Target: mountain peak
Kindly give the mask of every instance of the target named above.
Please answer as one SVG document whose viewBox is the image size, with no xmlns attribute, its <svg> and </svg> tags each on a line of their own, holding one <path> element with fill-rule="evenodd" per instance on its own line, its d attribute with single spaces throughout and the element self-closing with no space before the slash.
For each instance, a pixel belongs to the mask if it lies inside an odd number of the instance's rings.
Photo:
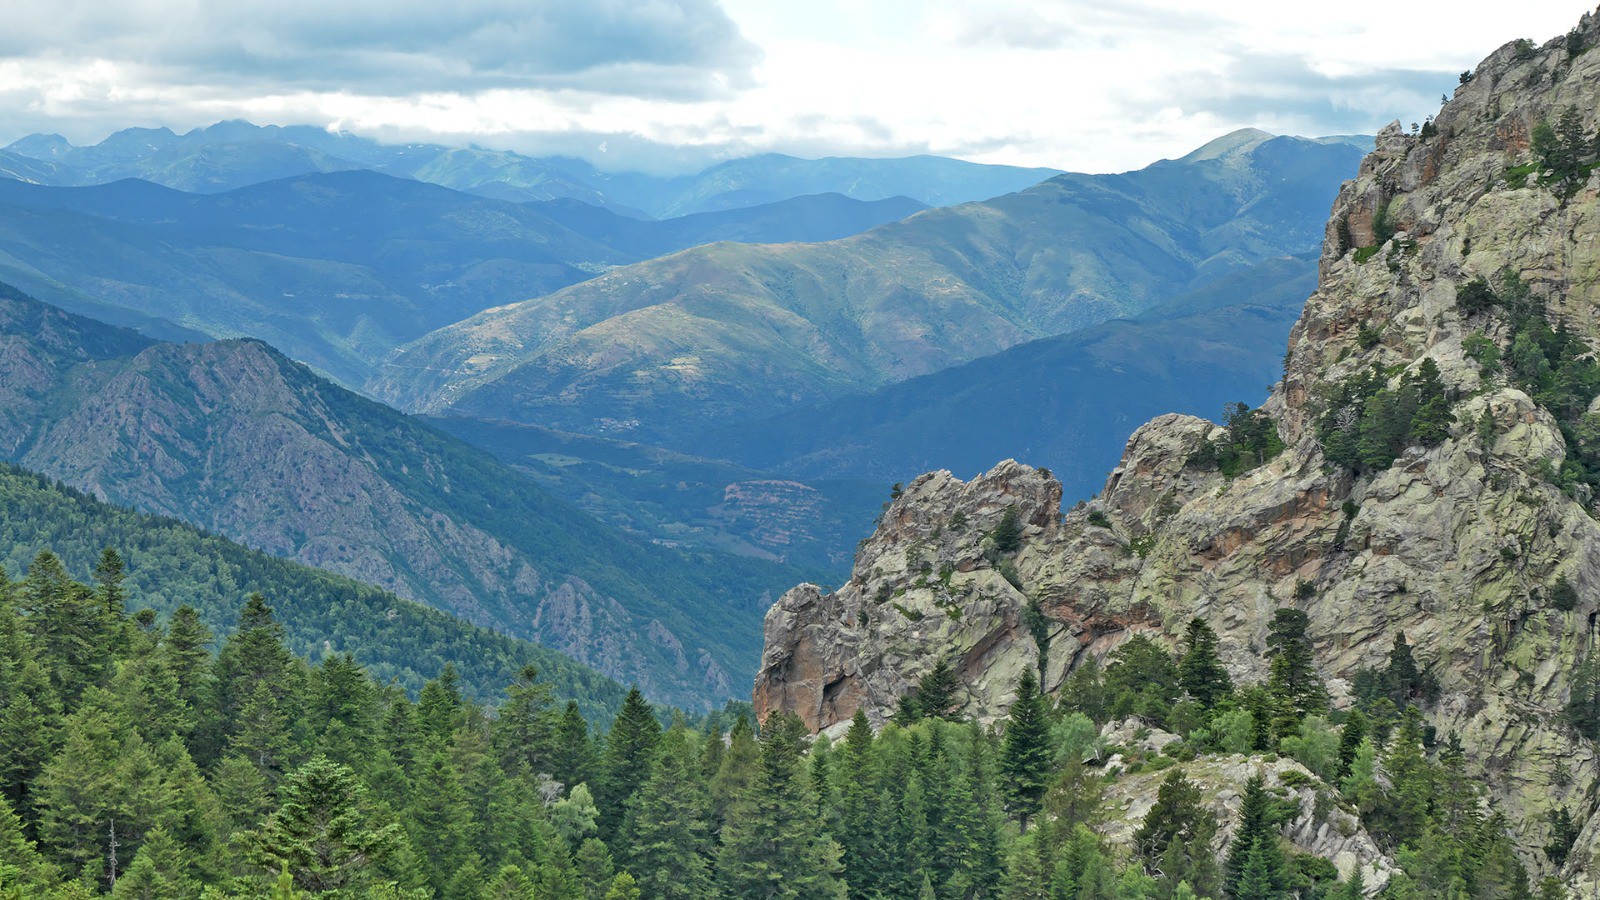
<svg viewBox="0 0 1600 900">
<path fill-rule="evenodd" d="M 1219 158 L 1240 153 L 1253 148 L 1278 136 L 1269 132 L 1251 127 L 1246 127 L 1227 133 L 1209 142 L 1180 158 L 1175 162 L 1192 163 Z"/>
</svg>

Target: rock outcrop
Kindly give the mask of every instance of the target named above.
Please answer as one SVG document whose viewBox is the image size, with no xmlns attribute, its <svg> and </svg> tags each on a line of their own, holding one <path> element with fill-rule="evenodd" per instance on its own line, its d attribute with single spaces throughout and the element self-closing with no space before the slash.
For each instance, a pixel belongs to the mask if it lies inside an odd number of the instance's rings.
<svg viewBox="0 0 1600 900">
<path fill-rule="evenodd" d="M 819 731 L 844 723 L 859 707 L 876 721 L 892 713 L 899 696 L 940 659 L 954 663 L 967 688 L 967 712 L 985 721 L 1004 716 L 1017 672 L 1040 661 L 1050 691 L 1084 658 L 1102 655 L 1137 630 L 1162 634 L 1171 644 L 1194 615 L 1213 625 L 1235 678 L 1262 679 L 1267 622 L 1277 607 L 1300 607 L 1337 702 L 1348 702 L 1348 678 L 1361 666 L 1379 666 L 1400 631 L 1439 681 L 1443 696 L 1426 714 L 1441 734 L 1458 734 L 1471 764 L 1510 821 L 1532 869 L 1548 875 L 1546 811 L 1559 804 L 1589 823 L 1562 876 L 1585 878 L 1600 838 L 1589 786 L 1600 776 L 1594 749 L 1562 717 L 1576 664 L 1592 650 L 1600 587 L 1600 511 L 1582 488 L 1554 484 L 1569 449 L 1556 419 L 1504 374 L 1487 374 L 1462 346 L 1475 331 L 1506 348 L 1511 337 L 1506 315 L 1457 304 L 1468 282 L 1509 270 L 1591 349 L 1600 345 L 1600 175 L 1588 174 L 1555 190 L 1532 164 L 1531 134 L 1575 108 L 1585 136 L 1595 134 L 1600 106 L 1600 53 L 1572 53 L 1566 40 L 1509 43 L 1482 62 L 1421 134 L 1390 125 L 1339 195 L 1326 229 L 1319 283 L 1291 336 L 1283 377 L 1264 406 L 1287 449 L 1269 462 L 1231 479 L 1190 459 L 1221 428 L 1193 417 L 1163 416 L 1138 429 L 1100 496 L 1062 515 L 1048 474 L 1009 462 L 967 485 L 942 472 L 922 477 L 888 508 L 878 532 L 863 545 L 851 581 L 832 595 L 804 585 L 784 596 L 767 617 L 765 654 L 753 697 L 759 710 L 790 709 Z M 1328 463 L 1316 427 L 1332 385 L 1376 365 L 1393 386 L 1431 358 L 1454 399 L 1449 437 L 1432 447 L 1410 446 L 1389 468 L 1361 475 Z M 984 553 L 1006 506 L 1016 506 L 1026 523 L 1016 554 Z M 1555 603 L 1551 589 L 1560 577 L 1576 589 L 1576 602 Z M 1586 15 L 1579 28 L 1587 46 L 1600 45 L 1600 25 Z"/>
</svg>

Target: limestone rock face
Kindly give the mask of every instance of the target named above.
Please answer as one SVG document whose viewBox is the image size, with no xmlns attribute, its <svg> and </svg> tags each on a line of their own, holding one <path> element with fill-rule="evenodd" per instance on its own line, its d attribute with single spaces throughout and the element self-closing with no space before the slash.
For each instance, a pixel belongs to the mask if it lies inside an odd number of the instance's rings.
<svg viewBox="0 0 1600 900">
<path fill-rule="evenodd" d="M 1267 624 L 1275 607 L 1300 607 L 1337 702 L 1345 702 L 1355 669 L 1381 665 L 1398 631 L 1440 681 L 1444 696 L 1427 714 L 1442 735 L 1454 731 L 1513 829 L 1535 874 L 1552 874 L 1542 852 L 1550 807 L 1566 806 L 1582 821 L 1594 817 L 1595 748 L 1563 723 L 1574 665 L 1593 647 L 1600 588 L 1600 529 L 1593 500 L 1580 491 L 1565 493 L 1540 474 L 1558 468 L 1568 449 L 1554 418 L 1502 376 L 1484 377 L 1461 343 L 1477 329 L 1504 346 L 1510 338 L 1505 317 L 1458 309 L 1457 290 L 1474 277 L 1516 271 L 1557 321 L 1600 348 L 1600 172 L 1564 198 L 1531 177 L 1520 187 L 1505 173 L 1532 160 L 1528 135 L 1574 106 L 1593 135 L 1600 110 L 1600 52 L 1571 56 L 1561 38 L 1528 50 L 1509 43 L 1485 60 L 1440 112 L 1428 137 L 1388 127 L 1334 203 L 1321 259 L 1319 284 L 1291 335 L 1284 375 L 1265 405 L 1288 449 L 1267 464 L 1232 479 L 1187 463 L 1214 425 L 1191 417 L 1165 416 L 1140 427 L 1098 498 L 1061 516 L 1047 474 L 1010 462 L 965 485 L 943 472 L 922 477 L 890 507 L 878 532 L 862 546 L 852 581 L 833 595 L 805 585 L 786 595 L 768 616 L 765 655 L 754 693 L 758 710 L 789 708 L 815 729 L 833 728 L 860 708 L 879 721 L 937 660 L 950 660 L 967 686 L 968 713 L 989 721 L 1005 715 L 1018 672 L 1043 660 L 1046 690 L 1058 689 L 1067 671 L 1141 631 L 1160 633 L 1173 646 L 1191 616 L 1210 622 L 1235 679 L 1262 679 Z M 1326 463 L 1314 429 L 1328 385 L 1377 365 L 1395 381 L 1431 358 L 1457 398 L 1450 438 L 1432 448 L 1412 447 L 1384 472 L 1359 477 Z M 1011 503 L 1029 523 L 1015 557 L 984 553 L 986 536 Z M 1561 876 L 1580 881 L 1594 861 L 1600 827 L 1591 821 Z M 1550 587 L 1562 575 L 1578 590 L 1577 608 L 1563 612 L 1549 603 Z M 1581 25 L 1590 46 L 1600 43 L 1600 27 L 1587 15 Z"/>
</svg>

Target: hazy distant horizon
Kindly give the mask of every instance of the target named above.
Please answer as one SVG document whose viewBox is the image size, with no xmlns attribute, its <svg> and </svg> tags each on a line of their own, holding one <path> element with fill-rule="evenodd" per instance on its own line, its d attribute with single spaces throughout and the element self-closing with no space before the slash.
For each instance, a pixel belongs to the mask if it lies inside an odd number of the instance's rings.
<svg viewBox="0 0 1600 900">
<path fill-rule="evenodd" d="M 1443 6 L 1347 3 L 1336 17 L 1252 1 L 1201 11 L 1171 0 L 1150 0 L 1109 9 L 1081 2 L 994 3 L 824 0 L 803 5 L 744 0 L 546 0 L 536 5 L 480 0 L 447 5 L 398 0 L 235 2 L 198 9 L 177 0 L 122 4 L 101 0 L 24 1 L 0 38 L 0 145 L 32 133 L 58 133 L 84 146 L 126 127 L 167 127 L 179 133 L 224 120 L 337 128 L 388 143 L 420 142 L 578 157 L 603 170 L 678 175 L 722 160 L 771 152 L 803 157 L 940 155 L 982 162 L 1086 172 L 1124 171 L 1182 154 L 1240 126 L 1307 136 L 1372 133 L 1390 120 L 1419 121 L 1455 86 L 1457 74 L 1504 43 L 1506 20 Z M 1519 6 L 1515 27 L 1539 42 L 1564 33 L 1591 7 L 1569 0 L 1536 0 Z"/>
</svg>

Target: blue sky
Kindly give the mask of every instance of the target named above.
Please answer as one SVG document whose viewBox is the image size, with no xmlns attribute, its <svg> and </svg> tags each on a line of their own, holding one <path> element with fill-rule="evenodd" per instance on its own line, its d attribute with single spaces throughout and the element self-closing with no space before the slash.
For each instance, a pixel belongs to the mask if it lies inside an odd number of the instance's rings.
<svg viewBox="0 0 1600 900">
<path fill-rule="evenodd" d="M 55 131 L 83 144 L 130 125 L 190 128 L 227 118 L 336 127 L 387 140 L 424 140 L 583 156 L 606 168 L 678 172 L 736 155 L 776 150 L 806 156 L 935 154 L 1083 171 L 1115 171 L 1178 155 L 1238 126 L 1304 134 L 1371 132 L 1391 119 L 1420 120 L 1456 82 L 1456 74 L 1514 37 L 1548 40 L 1576 24 L 1583 3 L 1521 0 L 1515 12 L 1454 3 L 1351 0 L 1338 4 L 1136 2 L 906 0 L 337 0 L 17 0 L 0 43 L 0 144 L 32 131 Z"/>
</svg>

